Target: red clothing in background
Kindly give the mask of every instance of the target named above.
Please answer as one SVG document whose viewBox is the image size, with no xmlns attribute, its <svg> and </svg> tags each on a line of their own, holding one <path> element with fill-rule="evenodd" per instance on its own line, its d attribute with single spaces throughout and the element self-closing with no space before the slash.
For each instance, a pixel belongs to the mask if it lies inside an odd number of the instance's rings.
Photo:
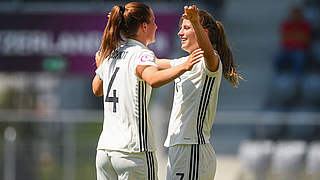
<svg viewBox="0 0 320 180">
<path fill-rule="evenodd" d="M 295 50 L 297 49 L 305 51 L 309 46 L 309 42 L 311 37 L 311 33 L 312 33 L 311 27 L 307 21 L 305 20 L 293 21 L 295 20 L 288 20 L 283 23 L 281 27 L 282 33 L 282 46 L 287 50 Z"/>
</svg>

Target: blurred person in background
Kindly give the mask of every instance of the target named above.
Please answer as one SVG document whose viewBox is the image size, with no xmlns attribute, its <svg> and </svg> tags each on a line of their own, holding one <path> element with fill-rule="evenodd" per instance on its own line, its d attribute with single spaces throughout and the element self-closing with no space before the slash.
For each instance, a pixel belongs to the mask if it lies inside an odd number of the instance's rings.
<svg viewBox="0 0 320 180">
<path fill-rule="evenodd" d="M 297 78 L 301 78 L 301 76 L 307 63 L 306 60 L 306 56 L 309 50 L 311 37 L 312 33 L 312 29 L 311 26 L 304 16 L 302 10 L 299 6 L 295 5 L 290 9 L 288 18 L 283 21 L 281 25 L 281 49 L 279 54 L 276 58 L 275 65 L 276 74 L 280 74 L 284 72 L 292 72 Z"/>
<path fill-rule="evenodd" d="M 116 179 L 127 180 L 125 179 L 149 180 L 158 179 L 157 174 L 157 161 L 155 153 L 154 133 L 148 113 L 148 106 L 152 87 L 159 87 L 173 80 L 183 73 L 191 69 L 203 56 L 203 51 L 197 51 L 184 63 L 169 69 L 159 71 L 155 62 L 155 58 L 154 53 L 147 48 L 147 45 L 155 41 L 155 34 L 157 27 L 155 23 L 155 18 L 152 9 L 141 3 L 132 2 L 122 6 L 114 6 L 111 11 L 102 39 L 100 49 L 96 54 L 96 63 L 97 67 L 96 74 L 92 82 L 93 93 L 97 96 L 104 96 L 104 118 L 103 129 L 98 142 L 96 160 L 97 180 Z"/>
<path fill-rule="evenodd" d="M 233 61 L 233 56 L 227 41 L 223 26 L 221 22 L 217 21 L 207 12 L 199 9 L 194 5 L 184 7 L 184 13 L 181 19 L 181 28 L 178 35 L 181 39 L 181 48 L 191 54 L 201 48 L 204 52 L 201 62 L 195 65 L 191 71 L 185 73 L 175 80 L 175 90 L 173 106 L 170 119 L 167 138 L 164 145 L 169 148 L 168 155 L 167 176 L 167 180 L 183 178 L 190 179 L 199 179 L 203 180 L 214 179 L 216 168 L 216 156 L 213 148 L 209 141 L 211 128 L 212 128 L 217 106 L 218 95 L 222 74 L 236 88 L 241 77 L 238 73 Z M 185 62 L 189 56 L 173 60 L 157 59 L 157 63 L 160 68 L 171 68 Z"/>
</svg>

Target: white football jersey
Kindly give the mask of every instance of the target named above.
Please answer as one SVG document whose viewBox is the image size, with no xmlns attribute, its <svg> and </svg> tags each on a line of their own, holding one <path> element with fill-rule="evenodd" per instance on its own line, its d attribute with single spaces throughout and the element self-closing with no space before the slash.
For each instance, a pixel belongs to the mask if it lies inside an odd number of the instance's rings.
<svg viewBox="0 0 320 180">
<path fill-rule="evenodd" d="M 165 143 L 166 148 L 178 144 L 202 144 L 209 143 L 210 131 L 213 125 L 217 105 L 218 95 L 222 74 L 222 64 L 219 60 L 219 66 L 216 72 L 212 72 L 207 69 L 203 57 L 201 61 L 194 66 L 191 71 L 187 71 L 178 78 L 175 81 L 174 100 L 169 124 L 168 133 Z M 186 61 L 188 57 L 182 57 L 182 58 L 171 60 L 171 66 L 176 66 Z"/>
<path fill-rule="evenodd" d="M 106 59 L 96 71 L 96 72 L 103 82 L 104 106 L 104 118 L 103 129 L 99 139 L 97 149 L 116 150 L 128 152 L 133 152 L 154 151 L 154 138 L 153 131 L 147 110 L 151 93 L 152 87 L 136 75 L 136 69 L 137 65 L 149 65 L 156 66 L 154 53 L 148 49 L 141 43 L 132 39 L 128 39 L 125 44 L 120 46 L 116 51 L 115 56 L 110 59 Z"/>
</svg>

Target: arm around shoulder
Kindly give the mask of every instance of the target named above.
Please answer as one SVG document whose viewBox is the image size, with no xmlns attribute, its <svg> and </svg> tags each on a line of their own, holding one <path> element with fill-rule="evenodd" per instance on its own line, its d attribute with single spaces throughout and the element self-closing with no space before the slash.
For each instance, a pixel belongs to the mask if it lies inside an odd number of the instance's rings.
<svg viewBox="0 0 320 180">
<path fill-rule="evenodd" d="M 158 69 L 162 70 L 165 69 L 171 68 L 170 60 L 168 59 L 161 59 L 155 58 L 155 61 L 158 67 Z"/>
<path fill-rule="evenodd" d="M 172 81 L 187 71 L 190 71 L 195 64 L 198 63 L 203 56 L 203 52 L 201 49 L 197 49 L 199 50 L 195 50 L 188 58 L 187 61 L 179 65 L 169 68 L 168 69 L 160 70 L 156 67 L 151 65 L 147 66 L 139 65 L 136 68 L 136 72 L 137 76 L 144 80 L 150 85 L 154 88 L 158 88 Z"/>
</svg>

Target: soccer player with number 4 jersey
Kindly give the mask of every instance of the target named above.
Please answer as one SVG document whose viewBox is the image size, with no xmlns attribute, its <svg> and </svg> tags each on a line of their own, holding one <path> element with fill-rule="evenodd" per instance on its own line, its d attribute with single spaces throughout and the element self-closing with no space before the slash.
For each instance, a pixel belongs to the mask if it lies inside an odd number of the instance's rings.
<svg viewBox="0 0 320 180">
<path fill-rule="evenodd" d="M 104 116 L 103 129 L 98 142 L 96 158 L 97 180 L 157 180 L 157 160 L 155 156 L 155 146 L 153 134 L 153 128 L 150 121 L 148 113 L 148 107 L 151 91 L 153 87 L 160 87 L 168 83 L 191 69 L 203 56 L 203 51 L 199 50 L 195 51 L 185 62 L 172 68 L 163 70 L 159 70 L 155 62 L 155 57 L 153 52 L 149 50 L 146 46 L 155 41 L 155 32 L 157 28 L 154 15 L 152 9 L 141 3 L 132 2 L 122 6 L 114 6 L 111 11 L 102 39 L 100 49 L 96 54 L 96 63 L 97 67 L 96 74 L 92 82 L 93 93 L 98 96 L 103 96 L 104 106 Z"/>
</svg>

